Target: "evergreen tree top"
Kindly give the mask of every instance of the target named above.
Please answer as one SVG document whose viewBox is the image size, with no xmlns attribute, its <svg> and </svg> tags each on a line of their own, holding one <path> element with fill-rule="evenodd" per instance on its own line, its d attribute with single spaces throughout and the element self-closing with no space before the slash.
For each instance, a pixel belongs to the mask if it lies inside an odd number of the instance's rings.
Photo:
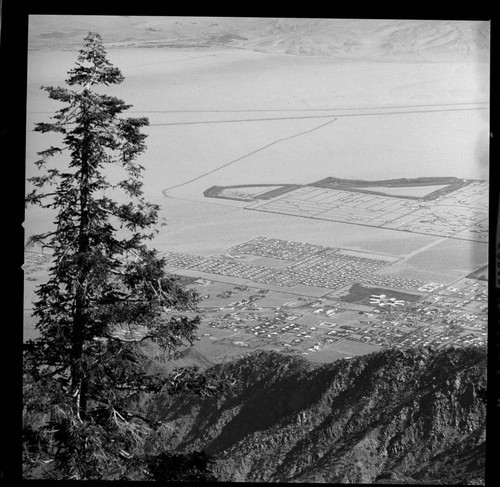
<svg viewBox="0 0 500 487">
<path fill-rule="evenodd" d="M 122 82 L 124 78 L 120 70 L 112 65 L 106 56 L 106 52 L 100 34 L 89 32 L 85 39 L 85 45 L 79 52 L 76 64 L 77 66 L 69 71 L 69 77 L 65 82 L 71 86 L 77 84 L 87 88 L 95 84 L 103 84 L 107 86 L 111 84 L 118 84 Z"/>
</svg>

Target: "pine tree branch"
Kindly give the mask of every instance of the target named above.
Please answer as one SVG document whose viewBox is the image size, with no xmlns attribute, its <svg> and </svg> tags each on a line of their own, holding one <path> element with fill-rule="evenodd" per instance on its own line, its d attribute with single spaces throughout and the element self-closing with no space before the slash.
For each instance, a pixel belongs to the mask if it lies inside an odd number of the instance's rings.
<svg viewBox="0 0 500 487">
<path fill-rule="evenodd" d="M 40 375 L 40 379 L 45 379 L 50 378 L 60 373 L 69 368 L 69 366 L 68 364 L 64 364 L 64 365 L 57 369 L 48 373 L 42 374 Z"/>
</svg>

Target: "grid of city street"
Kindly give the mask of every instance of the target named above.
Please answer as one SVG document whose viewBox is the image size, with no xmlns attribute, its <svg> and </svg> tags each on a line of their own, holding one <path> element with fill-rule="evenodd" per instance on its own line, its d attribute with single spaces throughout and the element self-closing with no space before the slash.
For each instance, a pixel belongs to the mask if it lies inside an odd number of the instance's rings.
<svg viewBox="0 0 500 487">
<path fill-rule="evenodd" d="M 487 335 L 487 269 L 481 269 L 448 285 L 414 279 L 402 279 L 383 273 L 402 259 L 385 255 L 369 254 L 353 250 L 266 237 L 257 237 L 227 249 L 223 253 L 208 257 L 171 252 L 164 254 L 168 270 L 186 277 L 201 296 L 200 309 L 204 316 L 202 340 L 220 351 L 221 358 L 229 358 L 246 349 L 265 348 L 308 355 L 313 360 L 320 361 L 368 353 L 388 347 L 404 348 L 422 345 L 435 347 L 460 346 L 485 343 Z M 244 258 L 257 259 L 260 265 L 250 263 Z"/>
<path fill-rule="evenodd" d="M 270 200 L 258 201 L 248 205 L 246 209 L 286 214 L 323 220 L 357 224 L 430 235 L 441 236 L 473 241 L 486 242 L 488 227 L 488 192 L 487 183 L 483 181 L 472 181 L 464 186 L 429 202 L 383 194 L 373 194 L 351 190 L 341 190 L 310 186 L 304 186 Z"/>
<path fill-rule="evenodd" d="M 407 294 L 399 307 L 388 307 L 370 302 L 369 296 L 380 296 L 381 289 L 358 285 L 356 291 L 340 298 L 335 298 L 329 295 L 319 298 L 303 297 L 257 287 L 230 284 L 198 278 L 190 285 L 198 290 L 202 298 L 200 309 L 204 315 L 203 338 L 229 356 L 235 355 L 235 348 L 244 349 L 265 348 L 307 355 L 314 361 L 330 360 L 332 356 L 345 357 L 368 353 L 388 347 L 399 348 L 421 346 L 432 346 L 436 348 L 485 344 L 487 337 L 487 282 L 465 277 L 452 286 L 444 287 L 426 295 Z M 402 297 L 398 293 L 385 290 L 389 303 L 392 296 Z"/>
</svg>

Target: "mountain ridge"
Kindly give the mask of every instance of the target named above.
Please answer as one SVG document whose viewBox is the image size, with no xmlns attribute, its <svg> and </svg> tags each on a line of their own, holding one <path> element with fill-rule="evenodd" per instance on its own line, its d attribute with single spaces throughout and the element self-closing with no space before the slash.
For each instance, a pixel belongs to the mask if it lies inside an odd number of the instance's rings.
<svg viewBox="0 0 500 487">
<path fill-rule="evenodd" d="M 301 56 L 325 56 L 338 59 L 355 60 L 449 62 L 486 62 L 489 58 L 489 23 L 485 21 L 459 21 L 392 19 L 264 18 L 238 17 L 162 17 L 88 16 L 49 16 L 31 16 L 29 43 L 29 49 L 73 49 L 81 44 L 83 36 L 89 31 L 96 31 L 101 34 L 106 45 L 111 48 L 130 47 L 168 47 L 184 49 L 227 48 L 247 49 L 270 54 L 283 54 Z"/>
<path fill-rule="evenodd" d="M 235 386 L 231 394 L 222 394 L 214 398 L 174 397 L 160 396 L 152 398 L 144 406 L 149 414 L 168 425 L 172 432 L 167 446 L 179 452 L 203 450 L 216 458 L 216 472 L 219 479 L 225 481 L 366 483 L 402 479 L 411 483 L 423 483 L 434 480 L 481 482 L 484 472 L 485 426 L 485 405 L 479 398 L 479 391 L 486 386 L 486 351 L 473 347 L 442 350 L 423 349 L 390 350 L 321 365 L 313 364 L 300 357 L 287 356 L 274 352 L 257 352 L 230 363 L 216 365 L 212 369 L 230 377 Z"/>
</svg>

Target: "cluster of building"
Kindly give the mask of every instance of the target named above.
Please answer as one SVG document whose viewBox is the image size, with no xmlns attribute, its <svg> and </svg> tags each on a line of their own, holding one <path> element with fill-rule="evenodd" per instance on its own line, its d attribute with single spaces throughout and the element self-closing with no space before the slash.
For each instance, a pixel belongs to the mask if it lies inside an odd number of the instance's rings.
<svg viewBox="0 0 500 487">
<path fill-rule="evenodd" d="M 444 324 L 436 326 L 435 322 L 427 324 L 421 323 L 407 322 L 402 315 L 397 321 L 378 320 L 367 325 L 356 326 L 351 324 L 340 325 L 332 322 L 323 322 L 313 326 L 306 326 L 295 323 L 283 324 L 276 322 L 270 321 L 254 326 L 246 331 L 262 338 L 275 339 L 281 338 L 282 345 L 284 340 L 292 346 L 308 341 L 319 347 L 337 342 L 341 340 L 348 340 L 383 347 L 404 347 L 427 346 L 440 347 L 476 344 L 485 344 L 487 340 L 486 327 L 478 333 L 464 331 L 463 328 Z"/>
<path fill-rule="evenodd" d="M 298 337 L 307 332 L 303 332 L 303 326 L 292 323 L 280 326 L 278 322 L 271 320 L 258 325 L 255 325 L 247 331 L 257 336 L 271 338 L 276 338 L 280 335 L 288 334 L 290 333 L 297 334 Z"/>
<path fill-rule="evenodd" d="M 268 320 L 262 323 L 253 326 L 245 332 L 251 333 L 258 337 L 272 340 L 276 343 L 288 347 L 305 343 L 309 346 L 316 347 L 315 350 L 319 350 L 322 344 L 329 343 L 333 343 L 342 339 L 346 338 L 358 328 L 347 325 L 340 325 L 325 322 L 312 326 L 303 325 L 293 322 L 285 324 L 279 320 Z"/>
<path fill-rule="evenodd" d="M 216 318 L 211 318 L 209 326 L 238 332 L 238 339 L 244 345 L 256 339 L 268 341 L 270 345 L 292 351 L 312 354 L 345 339 L 351 343 L 349 347 L 355 355 L 356 343 L 360 343 L 360 350 L 366 350 L 366 346 L 403 348 L 421 346 L 445 347 L 487 343 L 487 330 L 486 305 L 483 300 L 487 299 L 487 283 L 471 280 L 454 287 L 445 288 L 442 292 L 445 299 L 436 301 L 441 295 L 437 293 L 389 312 L 374 306 L 372 310 L 358 311 L 353 315 L 352 304 L 333 299 L 323 298 L 285 302 L 281 305 L 263 308 L 259 302 L 266 294 L 257 293 L 222 306 L 215 311 Z M 446 300 L 449 293 L 461 296 L 466 301 L 479 306 L 476 313 L 462 308 L 450 309 Z M 231 296 L 226 292 L 223 297 Z"/>
<path fill-rule="evenodd" d="M 475 344 L 484 345 L 487 340 L 487 333 L 485 332 L 479 334 L 471 333 L 466 334 L 455 328 L 447 326 L 418 326 L 411 329 L 383 321 L 382 322 L 374 324 L 369 328 L 364 329 L 357 337 L 349 337 L 350 340 L 373 344 L 385 347 L 403 348 L 421 346 L 431 346 L 435 348 L 441 348 L 449 346 L 455 346 Z"/>
<path fill-rule="evenodd" d="M 474 279 L 468 279 L 464 279 L 458 284 L 444 288 L 438 292 L 438 296 L 450 296 L 459 298 L 464 302 L 469 302 L 473 300 L 479 302 L 487 302 L 488 296 L 488 286 L 486 281 L 481 281 Z"/>
<path fill-rule="evenodd" d="M 227 250 L 224 256 L 204 257 L 171 252 L 164 255 L 168 266 L 212 274 L 239 278 L 261 284 L 285 287 L 304 285 L 335 290 L 355 282 L 385 289 L 404 289 L 428 295 L 391 311 L 374 305 L 371 310 L 360 304 L 344 302 L 339 299 L 329 298 L 307 299 L 300 297 L 291 305 L 287 302 L 276 306 L 259 302 L 269 291 L 271 295 L 265 303 L 274 303 L 273 292 L 266 289 L 249 292 L 249 287 L 242 285 L 220 292 L 216 296 L 219 300 L 233 297 L 233 302 L 223 305 L 215 304 L 207 314 L 208 325 L 215 328 L 228 329 L 241 346 L 254 340 L 267 340 L 272 346 L 303 353 L 315 352 L 341 341 L 348 341 L 354 354 L 358 342 L 360 350 L 366 350 L 368 344 L 377 347 L 412 347 L 420 345 L 438 347 L 482 344 L 486 342 L 487 281 L 464 278 L 447 287 L 441 284 L 381 274 L 392 261 L 384 256 L 372 256 L 342 249 L 272 238 L 258 237 Z M 259 260 L 264 265 L 255 265 L 244 261 L 244 255 L 281 260 L 280 265 L 265 266 L 266 259 Z M 357 313 L 365 315 L 358 320 Z"/>
<path fill-rule="evenodd" d="M 342 249 L 264 237 L 258 237 L 228 250 L 231 255 L 245 254 L 278 259 L 291 262 L 285 267 L 277 268 L 260 266 L 238 261 L 234 258 L 205 257 L 169 252 L 164 255 L 167 265 L 175 267 L 248 280 L 268 285 L 289 287 L 297 285 L 312 286 L 334 290 L 354 282 L 373 285 L 398 288 L 409 290 L 434 290 L 439 284 L 425 282 L 414 279 L 405 279 L 394 276 L 379 274 L 375 272 L 390 264 L 388 260 L 351 255 L 342 251 Z"/>
<path fill-rule="evenodd" d="M 322 251 L 329 251 L 333 254 L 339 250 L 334 248 L 313 244 L 259 236 L 249 241 L 245 242 L 230 249 L 231 253 L 235 254 L 247 254 L 279 259 L 297 261 Z"/>
</svg>

